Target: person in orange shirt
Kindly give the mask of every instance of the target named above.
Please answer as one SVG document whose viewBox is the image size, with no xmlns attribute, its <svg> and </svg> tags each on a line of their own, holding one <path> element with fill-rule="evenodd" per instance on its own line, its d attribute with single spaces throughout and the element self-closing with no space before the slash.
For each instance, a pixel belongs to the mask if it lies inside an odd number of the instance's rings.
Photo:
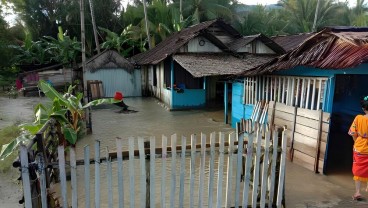
<svg viewBox="0 0 368 208">
<path fill-rule="evenodd" d="M 353 164 L 352 171 L 354 176 L 353 179 L 355 182 L 355 192 L 353 196 L 354 201 L 363 199 L 360 192 L 361 182 L 368 182 L 368 95 L 361 100 L 361 105 L 363 112 L 364 110 L 364 115 L 357 115 L 354 120 L 349 130 L 348 134 L 351 135 L 354 141 L 353 152 Z M 366 189 L 368 191 L 368 185 Z"/>
</svg>

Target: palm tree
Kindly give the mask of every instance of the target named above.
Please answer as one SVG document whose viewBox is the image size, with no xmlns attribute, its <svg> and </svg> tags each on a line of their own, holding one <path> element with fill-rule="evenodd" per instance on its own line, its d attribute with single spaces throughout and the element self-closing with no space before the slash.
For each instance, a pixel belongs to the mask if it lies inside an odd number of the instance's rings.
<svg viewBox="0 0 368 208">
<path fill-rule="evenodd" d="M 350 13 L 351 15 L 351 24 L 355 26 L 366 26 L 368 25 L 367 23 L 368 21 L 366 13 L 368 10 L 367 6 L 365 2 L 365 0 L 357 0 L 356 2 L 356 6 L 354 7 Z"/>
<path fill-rule="evenodd" d="M 317 5 L 318 0 L 282 0 L 281 3 L 283 7 L 284 18 L 288 20 L 288 25 L 286 29 L 287 30 L 293 33 L 304 32 L 311 32 L 313 28 L 313 23 Z M 316 21 L 316 28 L 320 28 L 326 26 L 338 25 L 342 25 L 343 21 L 339 19 L 340 15 L 344 15 L 345 9 L 344 4 L 337 4 L 332 0 L 320 0 L 320 3 L 317 16 L 319 17 Z"/>
<path fill-rule="evenodd" d="M 195 24 L 208 20 L 210 20 L 218 18 L 231 19 L 232 16 L 231 5 L 229 0 L 189 0 L 184 2 L 184 8 L 183 10 L 184 16 L 192 16 L 193 20 L 194 25 Z"/>
</svg>

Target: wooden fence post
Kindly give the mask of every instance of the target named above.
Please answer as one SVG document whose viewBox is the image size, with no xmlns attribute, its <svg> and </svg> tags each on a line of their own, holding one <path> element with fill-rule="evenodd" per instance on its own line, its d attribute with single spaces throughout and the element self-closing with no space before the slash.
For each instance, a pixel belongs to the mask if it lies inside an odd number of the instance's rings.
<svg viewBox="0 0 368 208">
<path fill-rule="evenodd" d="M 26 146 L 22 144 L 20 147 L 20 151 L 21 169 L 22 179 L 24 196 L 25 206 L 25 208 L 32 208 L 32 204 L 31 187 L 29 175 L 28 153 Z"/>
<path fill-rule="evenodd" d="M 145 162 L 146 172 L 146 206 L 147 208 L 150 207 L 150 189 L 151 191 L 150 184 L 150 160 L 151 156 L 149 153 L 148 155 L 146 154 Z M 144 148 L 145 150 L 150 148 L 150 141 L 144 141 Z"/>
</svg>

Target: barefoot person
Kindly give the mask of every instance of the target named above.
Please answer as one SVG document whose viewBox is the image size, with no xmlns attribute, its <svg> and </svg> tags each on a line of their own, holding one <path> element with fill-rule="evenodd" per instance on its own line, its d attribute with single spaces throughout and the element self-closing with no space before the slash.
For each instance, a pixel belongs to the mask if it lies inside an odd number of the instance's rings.
<svg viewBox="0 0 368 208">
<path fill-rule="evenodd" d="M 368 182 L 368 96 L 365 96 L 361 102 L 361 106 L 363 111 L 364 111 L 364 115 L 357 115 L 354 120 L 349 130 L 349 134 L 353 137 L 354 142 L 353 153 L 353 164 L 352 171 L 354 176 L 353 179 L 355 182 L 355 192 L 353 196 L 353 200 L 358 200 L 362 199 L 360 191 L 362 181 L 363 182 Z"/>
</svg>

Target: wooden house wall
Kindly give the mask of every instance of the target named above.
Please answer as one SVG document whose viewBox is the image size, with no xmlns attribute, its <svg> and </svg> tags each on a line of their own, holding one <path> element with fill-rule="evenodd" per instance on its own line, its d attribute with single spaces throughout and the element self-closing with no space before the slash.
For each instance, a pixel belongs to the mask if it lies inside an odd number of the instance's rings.
<svg viewBox="0 0 368 208">
<path fill-rule="evenodd" d="M 274 54 L 276 53 L 261 41 L 257 40 L 256 40 L 238 49 L 237 52 L 258 53 L 256 54 Z"/>
<path fill-rule="evenodd" d="M 39 79 L 42 80 L 50 81 L 54 86 L 62 86 L 66 84 L 67 83 L 71 84 L 72 82 L 72 71 L 73 70 L 69 69 L 61 68 L 63 69 L 55 70 L 51 70 L 39 72 Z"/>
<path fill-rule="evenodd" d="M 85 74 L 85 78 L 88 82 L 88 80 L 98 80 L 102 81 L 104 90 L 104 95 L 107 97 L 114 97 L 116 91 L 121 91 L 125 97 L 143 96 L 142 95 L 141 72 L 141 70 L 135 70 L 131 73 L 130 73 L 123 69 L 99 69 L 93 73 L 88 70 Z"/>
<path fill-rule="evenodd" d="M 182 51 L 194 53 L 201 52 L 221 52 L 223 51 L 207 39 L 203 37 L 199 36 L 195 38 L 194 38 L 188 42 L 188 44 L 183 47 L 187 47 L 187 50 L 183 49 L 179 50 Z M 201 40 L 203 42 L 204 40 L 204 45 L 200 45 Z"/>
</svg>

